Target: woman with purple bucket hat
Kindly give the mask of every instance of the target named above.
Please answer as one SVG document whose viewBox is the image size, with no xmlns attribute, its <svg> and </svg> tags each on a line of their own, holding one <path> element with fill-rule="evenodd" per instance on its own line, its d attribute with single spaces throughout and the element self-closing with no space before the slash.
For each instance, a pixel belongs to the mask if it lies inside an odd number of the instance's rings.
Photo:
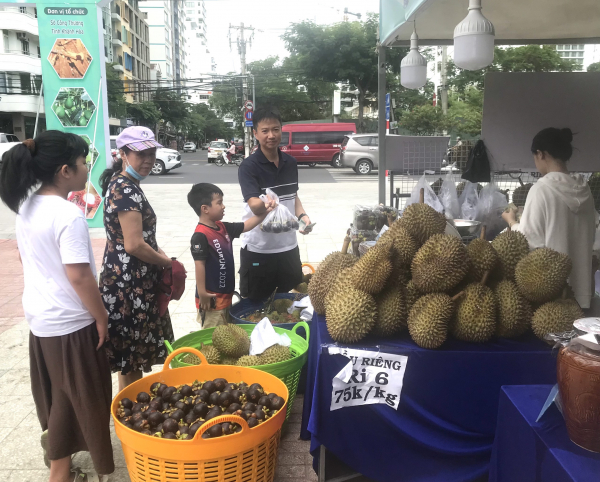
<svg viewBox="0 0 600 482">
<path fill-rule="evenodd" d="M 156 160 L 156 149 L 162 146 L 155 139 L 153 132 L 146 127 L 136 126 L 125 129 L 116 139 L 121 158 L 102 174 L 100 181 L 104 198 L 104 219 L 107 241 L 100 278 L 100 289 L 106 309 L 109 313 L 109 341 L 105 344 L 112 372 L 119 372 L 119 390 L 142 378 L 144 372 L 150 372 L 152 365 L 161 364 L 166 360 L 167 354 L 164 340 L 173 341 L 173 333 L 169 312 L 160 317 L 157 296 L 157 288 L 163 269 L 171 269 L 171 260 L 156 243 L 156 216 L 139 183 L 148 176 Z"/>
</svg>

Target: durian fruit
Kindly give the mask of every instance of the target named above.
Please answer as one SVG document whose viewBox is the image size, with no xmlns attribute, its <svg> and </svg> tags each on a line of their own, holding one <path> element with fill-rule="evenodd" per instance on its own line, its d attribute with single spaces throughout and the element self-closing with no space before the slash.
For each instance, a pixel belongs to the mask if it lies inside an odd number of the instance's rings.
<svg viewBox="0 0 600 482">
<path fill-rule="evenodd" d="M 328 299 L 326 318 L 326 323 L 327 329 L 330 335 L 335 341 L 345 343 L 354 343 L 359 341 L 365 337 L 372 329 L 376 322 L 377 314 L 377 308 L 375 300 L 371 295 L 355 289 L 350 286 L 345 289 L 335 294 L 337 295 Z"/>
<path fill-rule="evenodd" d="M 515 269 L 515 277 L 517 285 L 521 293 L 530 301 L 536 303 L 542 303 L 550 301 L 558 297 L 561 293 L 566 283 L 572 268 L 572 262 L 568 255 L 556 251 L 549 248 L 540 248 L 531 252 L 520 260 Z"/>
<path fill-rule="evenodd" d="M 440 194 L 439 193 L 441 189 L 443 183 L 443 179 L 441 178 L 439 178 L 439 179 L 432 183 L 430 186 L 436 195 L 436 196 Z"/>
<path fill-rule="evenodd" d="M 446 226 L 446 220 L 445 216 L 426 204 L 422 203 L 414 203 L 405 208 L 400 219 L 397 221 L 419 245 L 423 245 L 432 235 L 444 233 Z"/>
<path fill-rule="evenodd" d="M 458 284 L 465 277 L 468 267 L 467 251 L 461 240 L 453 236 L 444 234 L 435 234 L 419 250 L 413 260 L 411 268 L 412 280 L 417 289 L 424 293 L 441 292 L 449 290 Z"/>
<path fill-rule="evenodd" d="M 530 190 L 533 186 L 532 182 L 527 184 L 523 184 L 515 189 L 512 197 L 512 201 L 517 207 L 521 207 L 525 206 L 526 199 Z"/>
<path fill-rule="evenodd" d="M 202 345 L 199 349 L 205 356 L 209 364 L 219 364 L 221 361 L 221 353 L 212 345 Z"/>
<path fill-rule="evenodd" d="M 387 244 L 379 245 L 379 244 L 368 250 L 352 267 L 347 270 L 348 280 L 353 287 L 358 290 L 373 295 L 377 294 L 383 290 L 392 271 L 392 264 L 390 260 L 390 246 Z"/>
<path fill-rule="evenodd" d="M 462 194 L 466 186 L 466 182 L 464 181 L 463 181 L 456 186 L 457 192 L 458 197 L 460 197 Z M 480 183 L 477 183 L 477 192 L 479 195 L 483 187 Z"/>
<path fill-rule="evenodd" d="M 307 284 L 308 285 L 312 279 L 313 273 L 303 274 L 303 278 L 302 282 Z"/>
<path fill-rule="evenodd" d="M 228 323 L 230 324 L 220 325 L 215 328 L 213 332 L 212 339 L 214 347 L 225 357 L 237 358 L 249 354 L 250 343 L 250 339 L 247 332 L 239 326 L 234 324 Z"/>
<path fill-rule="evenodd" d="M 413 281 L 411 280 L 406 283 L 404 290 L 404 295 L 406 307 L 406 312 L 409 313 L 413 306 L 416 302 L 422 295 L 422 294 L 416 287 Z"/>
<path fill-rule="evenodd" d="M 359 258 L 352 255 L 339 252 L 334 252 L 327 256 L 319 266 L 314 274 L 308 287 L 308 292 L 310 299 L 315 311 L 321 315 L 325 314 L 325 299 L 335 279 L 341 271 L 354 265 Z"/>
<path fill-rule="evenodd" d="M 487 341 L 494 335 L 496 328 L 496 300 L 493 291 L 482 282 L 469 284 L 457 301 L 456 311 L 452 322 L 450 325 L 450 332 L 456 338 L 463 341 L 483 343 Z"/>
<path fill-rule="evenodd" d="M 467 276 L 470 281 L 475 282 L 479 282 L 483 277 L 486 271 L 493 272 L 499 261 L 498 255 L 492 246 L 491 243 L 485 240 L 485 225 L 482 229 L 481 237 L 470 242 L 467 246 L 467 253 L 469 261 L 469 268 Z"/>
<path fill-rule="evenodd" d="M 275 299 L 272 305 L 273 310 L 280 314 L 287 314 L 288 312 L 288 308 L 289 308 L 293 305 L 293 301 L 291 299 L 283 298 L 278 298 L 280 299 Z"/>
<path fill-rule="evenodd" d="M 558 300 L 549 302 L 542 305 L 534 312 L 532 320 L 532 328 L 536 336 L 543 340 L 546 335 L 550 333 L 560 333 L 572 330 L 574 321 L 584 317 L 584 314 L 576 301 L 572 299 L 560 299 Z"/>
<path fill-rule="evenodd" d="M 410 312 L 408 318 L 408 329 L 411 337 L 416 344 L 423 348 L 434 349 L 439 347 L 443 344 L 447 337 L 448 325 L 452 317 L 454 309 L 454 304 L 451 298 L 447 294 L 441 293 L 433 293 L 424 296 L 417 300 Z"/>
<path fill-rule="evenodd" d="M 181 360 L 183 362 L 192 365 L 199 365 L 201 362 L 200 358 L 194 354 L 188 353 L 183 356 Z"/>
<path fill-rule="evenodd" d="M 600 173 L 597 172 L 592 174 L 588 180 L 588 184 L 590 188 L 594 201 L 596 211 L 600 211 Z"/>
<path fill-rule="evenodd" d="M 266 365 L 286 361 L 292 358 L 292 355 L 288 347 L 277 344 L 266 349 L 263 353 L 259 355 L 260 365 Z"/>
<path fill-rule="evenodd" d="M 405 308 L 405 303 L 402 288 L 396 284 L 392 284 L 387 288 L 383 292 L 376 296 L 375 300 L 377 304 L 377 319 L 374 327 L 372 331 L 373 335 L 386 337 L 391 336 L 405 329 L 407 325 L 407 314 Z"/>
<path fill-rule="evenodd" d="M 303 293 L 303 294 L 308 292 L 308 284 L 304 282 L 302 283 L 300 283 L 297 287 L 296 285 L 295 291 L 297 291 L 299 293 Z"/>
<path fill-rule="evenodd" d="M 504 231 L 497 236 L 492 242 L 492 246 L 498 255 L 499 261 L 497 272 L 501 278 L 514 280 L 515 268 L 519 261 L 529 253 L 529 244 L 524 235 L 516 231 Z"/>
<path fill-rule="evenodd" d="M 261 365 L 259 356 L 251 355 L 246 355 L 241 357 L 237 360 L 236 366 L 256 366 Z"/>
<path fill-rule="evenodd" d="M 239 358 L 228 357 L 224 357 L 226 358 L 223 358 L 220 364 L 223 365 L 237 365 L 238 359 Z"/>
<path fill-rule="evenodd" d="M 410 266 L 419 246 L 405 228 L 398 222 L 394 222 L 388 231 L 382 235 L 378 243 L 391 242 L 391 258 L 394 270 L 397 274 L 403 269 L 410 268 Z"/>
<path fill-rule="evenodd" d="M 508 338 L 517 337 L 525 333 L 531 325 L 532 310 L 531 306 L 521 294 L 513 281 L 507 280 L 503 280 L 499 282 L 494 291 L 497 302 L 497 314 L 496 335 L 499 337 Z"/>
</svg>

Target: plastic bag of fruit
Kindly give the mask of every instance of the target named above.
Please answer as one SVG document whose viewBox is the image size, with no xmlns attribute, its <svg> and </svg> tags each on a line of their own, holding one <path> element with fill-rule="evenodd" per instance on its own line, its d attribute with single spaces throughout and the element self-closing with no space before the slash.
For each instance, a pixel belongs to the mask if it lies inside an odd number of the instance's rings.
<svg viewBox="0 0 600 482">
<path fill-rule="evenodd" d="M 426 178 L 426 174 L 434 174 L 434 171 L 425 171 L 423 175 L 413 189 L 410 197 L 406 203 L 405 208 L 410 205 L 420 202 L 420 195 L 421 189 L 424 189 L 424 203 L 430 206 L 438 212 L 443 213 L 444 211 L 444 207 L 431 187 Z"/>
<path fill-rule="evenodd" d="M 287 207 L 279 203 L 279 198 L 272 190 L 267 188 L 266 191 L 266 195 L 260 195 L 260 199 L 264 202 L 275 201 L 277 205 L 265 218 L 259 227 L 263 232 L 276 234 L 288 232 L 299 229 L 299 223 L 295 216 L 291 213 Z"/>
<path fill-rule="evenodd" d="M 452 177 L 452 173 L 448 172 L 445 179 L 442 183 L 438 196 L 441 203 L 444 207 L 446 217 L 450 219 L 455 219 L 459 218 L 461 213 L 458 196 L 455 183 Z"/>
</svg>

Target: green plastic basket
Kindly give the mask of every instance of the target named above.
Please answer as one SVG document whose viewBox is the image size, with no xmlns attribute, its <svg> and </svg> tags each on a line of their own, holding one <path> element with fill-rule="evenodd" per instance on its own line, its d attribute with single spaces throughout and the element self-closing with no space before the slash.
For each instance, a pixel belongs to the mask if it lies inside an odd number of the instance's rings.
<svg viewBox="0 0 600 482">
<path fill-rule="evenodd" d="M 290 349 L 293 357 L 289 360 L 267 365 L 254 366 L 250 368 L 258 369 L 276 376 L 286 384 L 289 392 L 288 408 L 286 416 L 286 420 L 289 418 L 295 398 L 299 380 L 302 368 L 306 362 L 308 351 L 310 330 L 309 326 L 306 322 L 302 321 L 296 324 L 291 330 L 275 327 L 274 328 L 278 334 L 287 334 L 290 338 L 292 343 Z M 176 340 L 171 344 L 165 340 L 166 347 L 169 353 L 179 348 L 186 347 L 191 347 L 199 349 L 202 344 L 207 345 L 212 344 L 212 334 L 215 328 L 208 328 L 184 336 Z M 184 354 L 175 357 L 171 363 L 171 368 L 193 366 L 181 360 L 186 355 Z M 250 335 L 257 324 L 245 324 L 243 325 L 236 325 L 242 328 Z M 299 327 L 304 327 L 306 334 L 306 339 L 296 333 Z"/>
</svg>

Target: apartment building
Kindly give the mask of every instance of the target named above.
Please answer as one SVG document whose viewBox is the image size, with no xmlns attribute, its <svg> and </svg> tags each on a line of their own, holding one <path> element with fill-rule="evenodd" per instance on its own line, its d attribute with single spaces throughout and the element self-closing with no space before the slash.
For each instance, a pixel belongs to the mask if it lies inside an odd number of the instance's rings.
<svg viewBox="0 0 600 482">
<path fill-rule="evenodd" d="M 185 1 L 185 17 L 187 48 L 190 53 L 187 57 L 187 86 L 188 100 L 193 103 L 203 103 L 208 104 L 212 91 L 212 87 L 203 83 L 208 77 L 205 75 L 216 71 L 216 65 L 207 45 L 206 30 L 206 8 L 204 0 L 196 0 L 192 1 Z"/>
<path fill-rule="evenodd" d="M 600 62 L 600 45 L 596 44 L 560 44 L 555 47 L 562 59 L 573 61 L 577 66 L 576 70 L 582 71 L 586 71 L 588 66 L 593 63 Z"/>
<path fill-rule="evenodd" d="M 22 141 L 33 136 L 36 115 L 39 105 L 40 109 L 40 122 L 37 130 L 45 130 L 45 123 L 44 106 L 39 97 L 42 82 L 38 27 L 37 22 L 37 9 L 29 6 L 0 7 L 0 32 L 2 39 L 0 46 L 0 132 L 14 134 Z"/>
</svg>

